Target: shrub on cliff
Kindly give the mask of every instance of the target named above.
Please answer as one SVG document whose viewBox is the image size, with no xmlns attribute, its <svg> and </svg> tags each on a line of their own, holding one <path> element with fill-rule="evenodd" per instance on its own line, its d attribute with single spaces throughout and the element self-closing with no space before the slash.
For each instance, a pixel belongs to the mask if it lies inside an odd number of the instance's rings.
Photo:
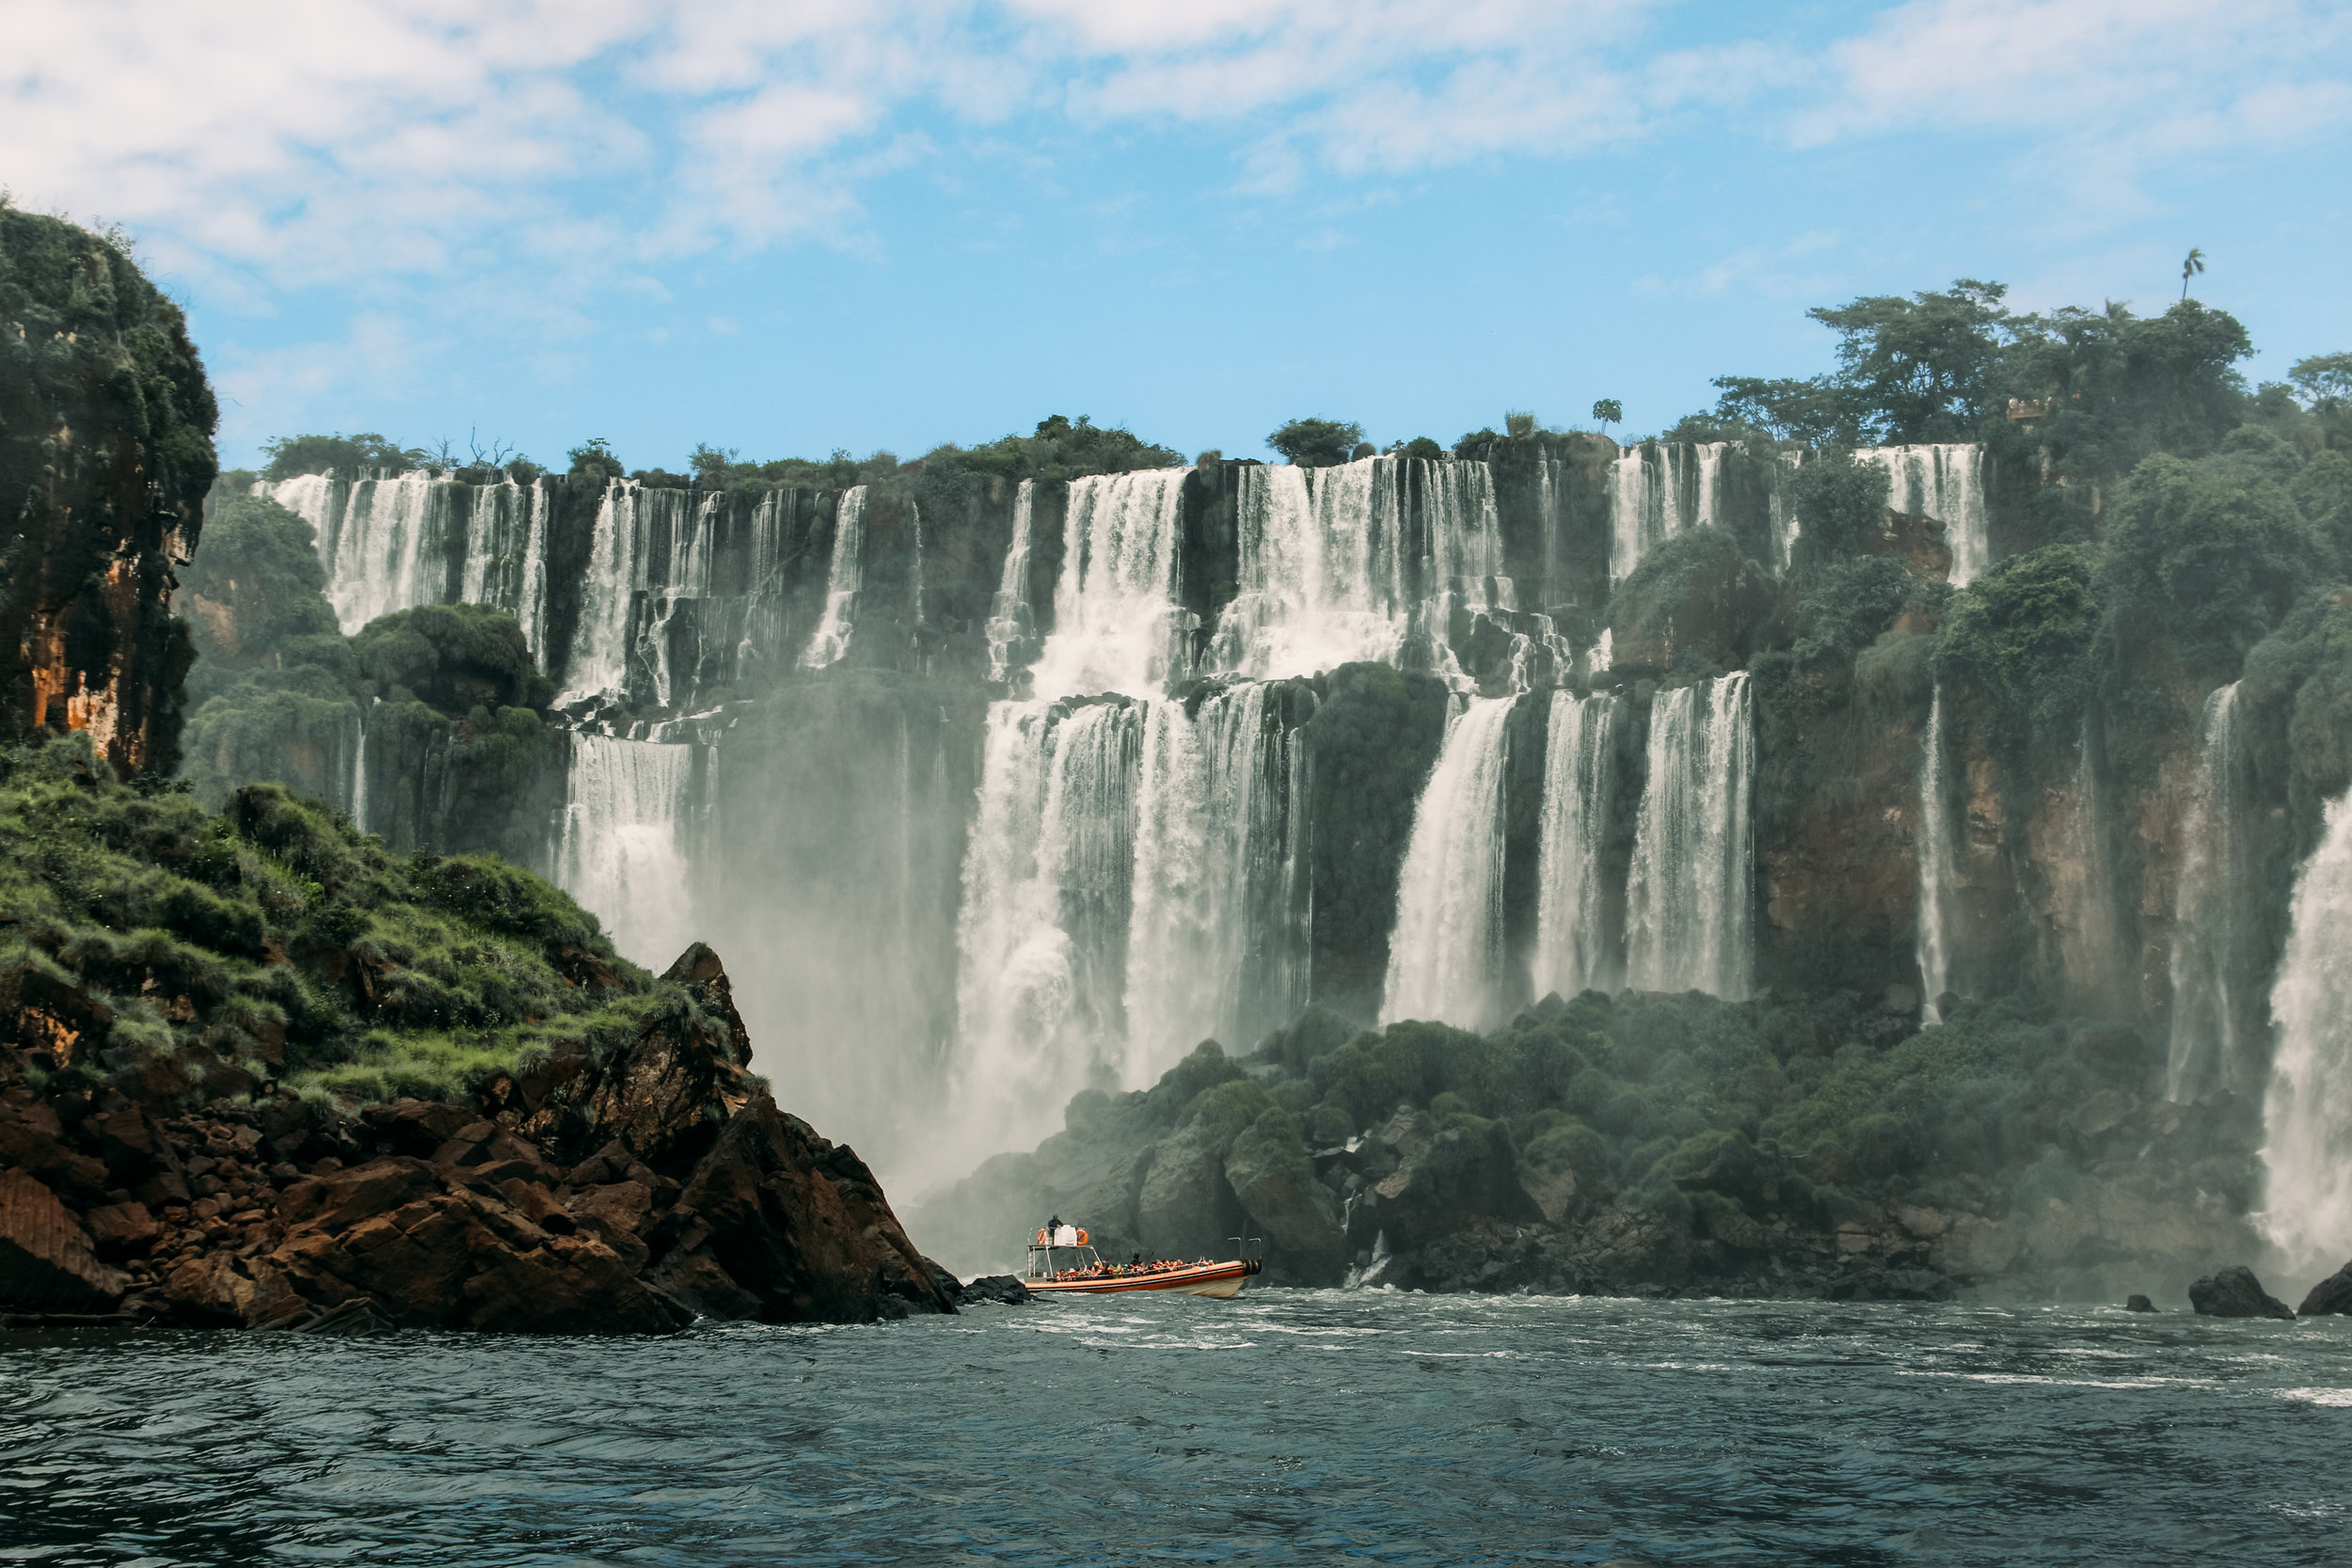
<svg viewBox="0 0 2352 1568">
<path fill-rule="evenodd" d="M 2162 640 L 2182 668 L 2196 676 L 2222 679 L 2236 673 L 2248 650 L 2279 624 L 2305 587 L 2332 576 L 2338 562 L 2286 488 L 2303 464 L 2278 436 L 2251 427 L 2233 436 L 2222 453 L 2197 463 L 2159 453 L 2140 463 L 2122 488 L 2106 532 L 2098 590 L 2114 613 L 2135 624 L 2119 628 L 2127 641 Z"/>
<path fill-rule="evenodd" d="M 78 736 L 0 753 L 0 900 L 10 918 L 0 940 L 0 985 L 48 984 L 55 1012 L 80 1026 L 18 1043 L 50 1049 L 56 1068 L 89 1061 L 109 1071 L 199 1045 L 252 1072 L 376 1099 L 396 1092 L 458 1093 L 471 1075 L 567 1041 L 610 1044 L 669 992 L 616 955 L 594 920 L 555 887 L 494 857 L 394 856 L 335 812 L 269 784 L 238 789 L 217 816 L 182 791 L 143 792 L 111 781 Z"/>
<path fill-rule="evenodd" d="M 1856 464 L 1848 451 L 1831 448 L 1798 467 L 1791 483 L 1791 504 L 1803 523 L 1791 554 L 1799 566 L 1818 567 L 1857 551 L 1865 541 L 1881 531 L 1886 516 L 1890 482 L 1887 470 L 1876 464 Z"/>
<path fill-rule="evenodd" d="M 2096 559 L 2087 547 L 2068 545 L 2049 546 L 2004 561 L 1954 596 L 1935 656 L 1939 675 L 1973 677 L 2009 714 L 2017 716 L 2032 731 L 2046 734 L 2066 728 L 2080 713 L 2093 679 L 2092 649 L 2101 626 L 2102 607 L 2095 587 Z"/>
<path fill-rule="evenodd" d="M 362 477 L 379 472 L 399 472 L 425 466 L 432 455 L 421 448 L 405 449 L 377 433 L 340 435 L 301 435 L 272 439 L 262 443 L 268 461 L 261 477 L 273 482 L 307 474 Z"/>
<path fill-rule="evenodd" d="M 446 713 L 462 714 L 476 707 L 543 707 L 553 696 L 551 684 L 538 671 L 518 625 L 508 611 L 485 605 L 460 604 L 420 607 L 381 617 L 363 627 L 352 641 L 360 674 L 388 701 L 405 693 Z"/>
</svg>

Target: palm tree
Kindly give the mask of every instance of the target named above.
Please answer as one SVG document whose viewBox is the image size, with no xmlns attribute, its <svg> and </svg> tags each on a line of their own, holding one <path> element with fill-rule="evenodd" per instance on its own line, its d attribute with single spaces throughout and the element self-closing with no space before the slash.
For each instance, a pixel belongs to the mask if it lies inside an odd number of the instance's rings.
<svg viewBox="0 0 2352 1568">
<path fill-rule="evenodd" d="M 1613 398 L 1605 398 L 1595 402 L 1592 411 L 1593 418 L 1602 425 L 1604 434 L 1609 423 L 1623 420 L 1622 402 Z"/>
<path fill-rule="evenodd" d="M 2204 273 L 2206 269 L 2201 247 L 2192 247 L 2184 261 L 2182 272 L 2183 282 L 2182 300 L 2185 301 L 2187 288 L 2191 277 Z"/>
</svg>

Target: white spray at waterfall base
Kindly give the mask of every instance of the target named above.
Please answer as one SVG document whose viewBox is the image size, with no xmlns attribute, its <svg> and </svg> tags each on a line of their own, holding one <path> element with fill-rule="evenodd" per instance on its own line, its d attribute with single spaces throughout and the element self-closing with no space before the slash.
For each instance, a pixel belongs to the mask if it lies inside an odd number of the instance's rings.
<svg viewBox="0 0 2352 1568">
<path fill-rule="evenodd" d="M 2297 878 L 2291 904 L 2291 927 L 2270 1000 L 2278 1038 L 2265 1107 L 2266 1195 L 2260 1223 L 2266 1237 L 2299 1267 L 2332 1267 L 2352 1254 L 2352 945 L 2344 938 L 2352 927 L 2352 794 L 2327 807 L 2323 837 Z"/>
<path fill-rule="evenodd" d="M 1503 778 L 1507 756 L 1507 725 L 1516 698 L 1472 701 L 1450 724 L 1438 760 L 1421 797 L 1399 881 L 1397 918 L 1391 941 L 1381 1020 L 1438 1020 L 1464 1027 L 1485 1027 L 1502 1005 Z"/>
</svg>

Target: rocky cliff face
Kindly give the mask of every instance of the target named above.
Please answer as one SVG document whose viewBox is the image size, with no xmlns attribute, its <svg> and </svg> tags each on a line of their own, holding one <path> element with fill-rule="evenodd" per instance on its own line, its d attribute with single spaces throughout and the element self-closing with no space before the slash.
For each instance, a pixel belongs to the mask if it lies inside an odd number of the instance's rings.
<svg viewBox="0 0 2352 1568">
<path fill-rule="evenodd" d="M 215 403 L 179 309 L 146 280 L 120 244 L 0 203 L 0 698 L 11 734 L 86 729 L 108 762 L 126 775 L 151 768 L 168 773 L 178 765 L 180 686 L 190 657 L 186 635 L 170 615 L 174 566 L 195 549 L 204 496 L 214 478 Z"/>
<path fill-rule="evenodd" d="M 718 956 L 698 943 L 669 973 L 686 997 L 601 1060 L 579 1050 L 486 1083 L 475 1103 L 401 1100 L 344 1117 L 283 1091 L 270 1093 L 229 1063 L 141 1061 L 110 1072 L 58 1041 L 73 995 L 16 996 L 0 1076 L 0 1311 L 346 1333 L 383 1325 L 563 1333 L 657 1332 L 706 1316 L 770 1322 L 860 1322 L 955 1309 L 956 1285 L 918 1255 L 864 1163 L 781 1110 L 745 1069 L 752 1051 Z"/>
</svg>

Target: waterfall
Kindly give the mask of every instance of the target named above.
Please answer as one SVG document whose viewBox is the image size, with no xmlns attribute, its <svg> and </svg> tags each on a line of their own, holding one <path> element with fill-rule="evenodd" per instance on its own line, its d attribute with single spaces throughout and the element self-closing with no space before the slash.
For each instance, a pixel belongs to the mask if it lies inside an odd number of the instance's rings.
<svg viewBox="0 0 2352 1568">
<path fill-rule="evenodd" d="M 1503 954 L 1502 927 L 1503 797 L 1507 724 L 1516 698 L 1471 701 L 1450 723 L 1439 756 L 1420 799 L 1402 871 L 1381 1016 L 1384 1022 L 1406 1019 L 1438 1020 L 1470 1029 L 1488 1026 L 1502 1005 Z"/>
<path fill-rule="evenodd" d="M 821 619 L 799 662 L 805 669 L 821 669 L 836 662 L 846 655 L 854 622 L 857 597 L 862 585 L 866 486 L 857 485 L 843 492 L 837 502 L 825 602 Z"/>
<path fill-rule="evenodd" d="M 516 610 L 518 626 L 534 659 L 545 673 L 551 664 L 543 641 L 548 595 L 547 569 L 548 493 L 543 481 L 534 481 L 530 487 L 519 595 Z"/>
<path fill-rule="evenodd" d="M 1145 1082 L 1206 1037 L 1242 1045 L 1284 1023 L 1304 1005 L 1305 932 L 1295 916 L 1297 865 L 1284 795 L 1298 747 L 1268 723 L 1268 685 L 1248 682 L 1202 699 L 1196 716 L 1173 701 L 1152 704 L 1145 723 L 1136 818 L 1133 911 L 1126 966 L 1127 1039 L 1122 1082 Z"/>
<path fill-rule="evenodd" d="M 1918 906 L 1915 953 L 1922 984 L 1922 1023 L 1931 1023 L 1941 1019 L 1941 999 L 1950 988 L 1950 960 L 1947 933 L 1949 891 L 1956 879 L 1955 854 L 1947 792 L 1940 681 L 1934 688 L 1928 723 L 1923 737 L 1917 851 L 1918 863 Z"/>
<path fill-rule="evenodd" d="M 1514 608 L 1515 587 L 1502 572 L 1501 529 L 1490 467 L 1485 463 L 1378 456 L 1327 467 L 1248 466 L 1239 470 L 1237 502 L 1238 593 L 1221 612 L 1206 656 L 1209 670 L 1261 678 L 1312 674 L 1352 661 L 1405 663 L 1407 645 L 1439 672 L 1458 676 L 1446 638 L 1454 608 L 1488 611 Z"/>
<path fill-rule="evenodd" d="M 441 602 L 446 571 L 442 534 L 453 483 L 420 470 L 342 484 L 326 476 L 303 475 L 275 484 L 258 483 L 253 489 L 301 514 L 317 531 L 317 546 L 327 576 L 326 594 L 344 635 L 353 635 L 379 616 L 419 605 Z"/>
<path fill-rule="evenodd" d="M 1191 620 L 1178 601 L 1179 502 L 1187 468 L 1168 468 L 1083 478 L 1071 482 L 1060 575 L 1055 595 L 1055 629 L 1033 670 L 1037 693 L 1049 698 L 1106 691 L 1143 695 L 1188 673 L 1187 636 Z"/>
<path fill-rule="evenodd" d="M 1615 726 L 1619 699 L 1606 694 L 1580 698 L 1563 690 L 1550 696 L 1540 826 L 1537 935 L 1534 964 L 1534 991 L 1572 997 L 1586 989 L 1614 990 L 1623 970 L 1620 933 L 1610 918 L 1603 860 L 1613 807 Z"/>
<path fill-rule="evenodd" d="M 2181 822 L 2182 859 L 2174 907 L 2169 958 L 2171 1006 L 2166 1098 L 2187 1103 L 2217 1089 L 2249 1093 L 2259 1077 L 2259 1063 L 2248 1061 L 2249 1031 L 2242 1027 L 2235 981 L 2242 969 L 2239 959 L 2253 923 L 2243 821 L 2243 754 L 2239 738 L 2236 683 L 2211 692 L 2201 709 L 2195 775 Z"/>
<path fill-rule="evenodd" d="M 1656 695 L 1646 751 L 1648 776 L 1639 814 L 1628 900 L 1628 983 L 1643 990 L 1699 990 L 1735 1000 L 1747 995 L 1751 985 L 1753 858 L 1750 808 L 1753 764 L 1749 676 L 1743 672 Z"/>
<path fill-rule="evenodd" d="M 1990 541 L 1981 483 L 1983 447 L 1977 443 L 1947 443 L 1863 449 L 1854 452 L 1855 461 L 1873 463 L 1885 469 L 1890 478 L 1889 507 L 1896 512 L 1927 516 L 1944 525 L 1952 558 L 1948 580 L 1956 587 L 1969 584 L 1990 565 Z"/>
<path fill-rule="evenodd" d="M 358 710 L 358 736 L 353 771 L 351 816 L 355 827 L 363 834 L 368 832 L 369 783 L 367 766 L 369 718 L 377 699 L 372 696 L 367 698 Z"/>
<path fill-rule="evenodd" d="M 1768 489 L 1768 522 L 1775 569 L 1786 572 L 1793 562 L 1793 551 L 1801 528 L 1792 492 L 1794 477 L 1807 456 L 1804 449 L 1777 450 L 1766 475 Z"/>
<path fill-rule="evenodd" d="M 1136 828 L 1135 799 L 1144 713 L 1141 705 L 1109 701 L 1075 706 L 1008 701 L 991 708 L 979 800 L 964 865 L 959 927 L 958 1010 L 962 1049 L 958 1101 L 968 1132 L 984 1148 L 1025 1145 L 1057 1128 L 1068 1097 L 1093 1081 L 1109 1078 L 1120 1056 Z"/>
<path fill-rule="evenodd" d="M 625 740 L 584 732 L 575 733 L 556 881 L 603 921 L 622 955 L 659 972 L 696 936 L 689 883 L 687 827 L 693 774 L 692 746 Z"/>
<path fill-rule="evenodd" d="M 1672 449 L 1663 443 L 1650 442 L 1625 449 L 1611 467 L 1608 484 L 1612 518 L 1611 581 L 1621 581 L 1633 571 L 1644 555 L 1683 527 L 1677 488 Z"/>
<path fill-rule="evenodd" d="M 635 576 L 638 486 L 632 482 L 615 479 L 606 483 L 595 518 L 586 577 L 580 594 L 580 610 L 569 661 L 570 688 L 558 702 L 565 705 L 578 699 L 620 693 L 626 687 L 627 643 Z"/>
<path fill-rule="evenodd" d="M 1034 622 L 1028 602 L 1028 579 L 1032 552 L 1035 480 L 1023 479 L 1018 485 L 1013 509 L 1011 534 L 998 589 L 993 599 L 986 629 L 989 652 L 989 680 L 1007 681 L 1015 658 L 1024 655 L 1025 642 L 1034 635 Z"/>
<path fill-rule="evenodd" d="M 1722 458 L 1731 442 L 1717 441 L 1693 444 L 1692 449 L 1697 473 L 1692 527 L 1716 526 L 1721 520 L 1720 488 Z"/>
<path fill-rule="evenodd" d="M 2322 840 L 2297 877 L 2290 906 L 2290 929 L 2270 998 L 2278 1040 L 2264 1108 L 2265 1138 L 2262 1158 L 2268 1179 L 2263 1231 L 2300 1267 L 2330 1268 L 2352 1253 L 2352 952 L 2343 934 L 2352 927 L 2352 794 L 2328 806 Z"/>
</svg>

